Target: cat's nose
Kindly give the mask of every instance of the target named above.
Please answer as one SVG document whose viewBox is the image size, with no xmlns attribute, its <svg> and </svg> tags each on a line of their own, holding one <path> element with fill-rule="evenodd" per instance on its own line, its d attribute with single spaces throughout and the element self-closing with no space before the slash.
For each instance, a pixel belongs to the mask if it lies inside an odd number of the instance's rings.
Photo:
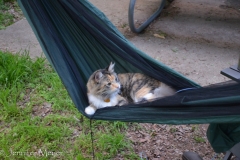
<svg viewBox="0 0 240 160">
<path fill-rule="evenodd" d="M 116 89 L 120 89 L 120 84 L 119 83 L 115 83 L 114 85 L 113 83 L 113 87 L 118 88 Z"/>
</svg>

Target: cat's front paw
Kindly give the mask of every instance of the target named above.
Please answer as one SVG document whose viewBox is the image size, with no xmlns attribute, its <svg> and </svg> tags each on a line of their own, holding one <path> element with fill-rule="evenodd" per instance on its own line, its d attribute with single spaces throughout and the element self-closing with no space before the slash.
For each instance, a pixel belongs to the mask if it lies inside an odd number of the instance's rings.
<svg viewBox="0 0 240 160">
<path fill-rule="evenodd" d="M 90 106 L 89 106 L 85 108 L 85 113 L 89 115 L 93 115 L 96 111 L 96 109 L 94 107 Z"/>
</svg>

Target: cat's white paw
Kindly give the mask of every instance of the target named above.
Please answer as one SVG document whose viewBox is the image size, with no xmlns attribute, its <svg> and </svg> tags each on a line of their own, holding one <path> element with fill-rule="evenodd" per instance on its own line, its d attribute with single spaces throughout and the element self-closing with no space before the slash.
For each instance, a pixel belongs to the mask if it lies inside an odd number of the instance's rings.
<svg viewBox="0 0 240 160">
<path fill-rule="evenodd" d="M 154 95 L 151 93 L 147 93 L 149 94 L 146 94 L 143 98 L 147 100 L 150 100 L 154 98 Z"/>
<path fill-rule="evenodd" d="M 96 109 L 90 106 L 89 106 L 85 108 L 85 113 L 89 115 L 93 115 L 95 113 Z"/>
</svg>

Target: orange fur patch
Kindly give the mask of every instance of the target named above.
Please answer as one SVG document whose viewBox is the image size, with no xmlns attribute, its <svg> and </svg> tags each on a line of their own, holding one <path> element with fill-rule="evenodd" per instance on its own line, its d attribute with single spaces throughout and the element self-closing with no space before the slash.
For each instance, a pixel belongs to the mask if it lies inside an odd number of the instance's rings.
<svg viewBox="0 0 240 160">
<path fill-rule="evenodd" d="M 115 77 L 111 75 L 107 75 L 107 76 L 110 81 L 114 81 Z"/>
<path fill-rule="evenodd" d="M 110 102 L 110 99 L 109 98 L 107 99 L 105 99 L 104 102 L 108 102 L 106 103 Z"/>
<path fill-rule="evenodd" d="M 139 98 L 143 97 L 150 92 L 150 88 L 144 87 L 143 87 L 137 91 L 135 95 L 137 97 L 135 98 Z"/>
<path fill-rule="evenodd" d="M 115 83 L 111 85 L 115 88 L 118 88 L 120 86 L 116 83 Z"/>
</svg>

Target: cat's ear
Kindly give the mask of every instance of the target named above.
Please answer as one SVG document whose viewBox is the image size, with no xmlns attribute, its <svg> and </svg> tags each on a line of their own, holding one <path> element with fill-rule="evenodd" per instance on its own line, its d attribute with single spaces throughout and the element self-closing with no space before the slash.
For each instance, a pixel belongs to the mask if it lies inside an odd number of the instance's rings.
<svg viewBox="0 0 240 160">
<path fill-rule="evenodd" d="M 114 72 L 114 69 L 115 63 L 113 63 L 111 62 L 109 66 L 108 65 L 107 69 L 110 73 Z"/>
<path fill-rule="evenodd" d="M 103 75 L 101 71 L 100 71 L 96 72 L 96 73 L 94 77 L 95 81 L 98 82 L 99 82 Z"/>
</svg>

